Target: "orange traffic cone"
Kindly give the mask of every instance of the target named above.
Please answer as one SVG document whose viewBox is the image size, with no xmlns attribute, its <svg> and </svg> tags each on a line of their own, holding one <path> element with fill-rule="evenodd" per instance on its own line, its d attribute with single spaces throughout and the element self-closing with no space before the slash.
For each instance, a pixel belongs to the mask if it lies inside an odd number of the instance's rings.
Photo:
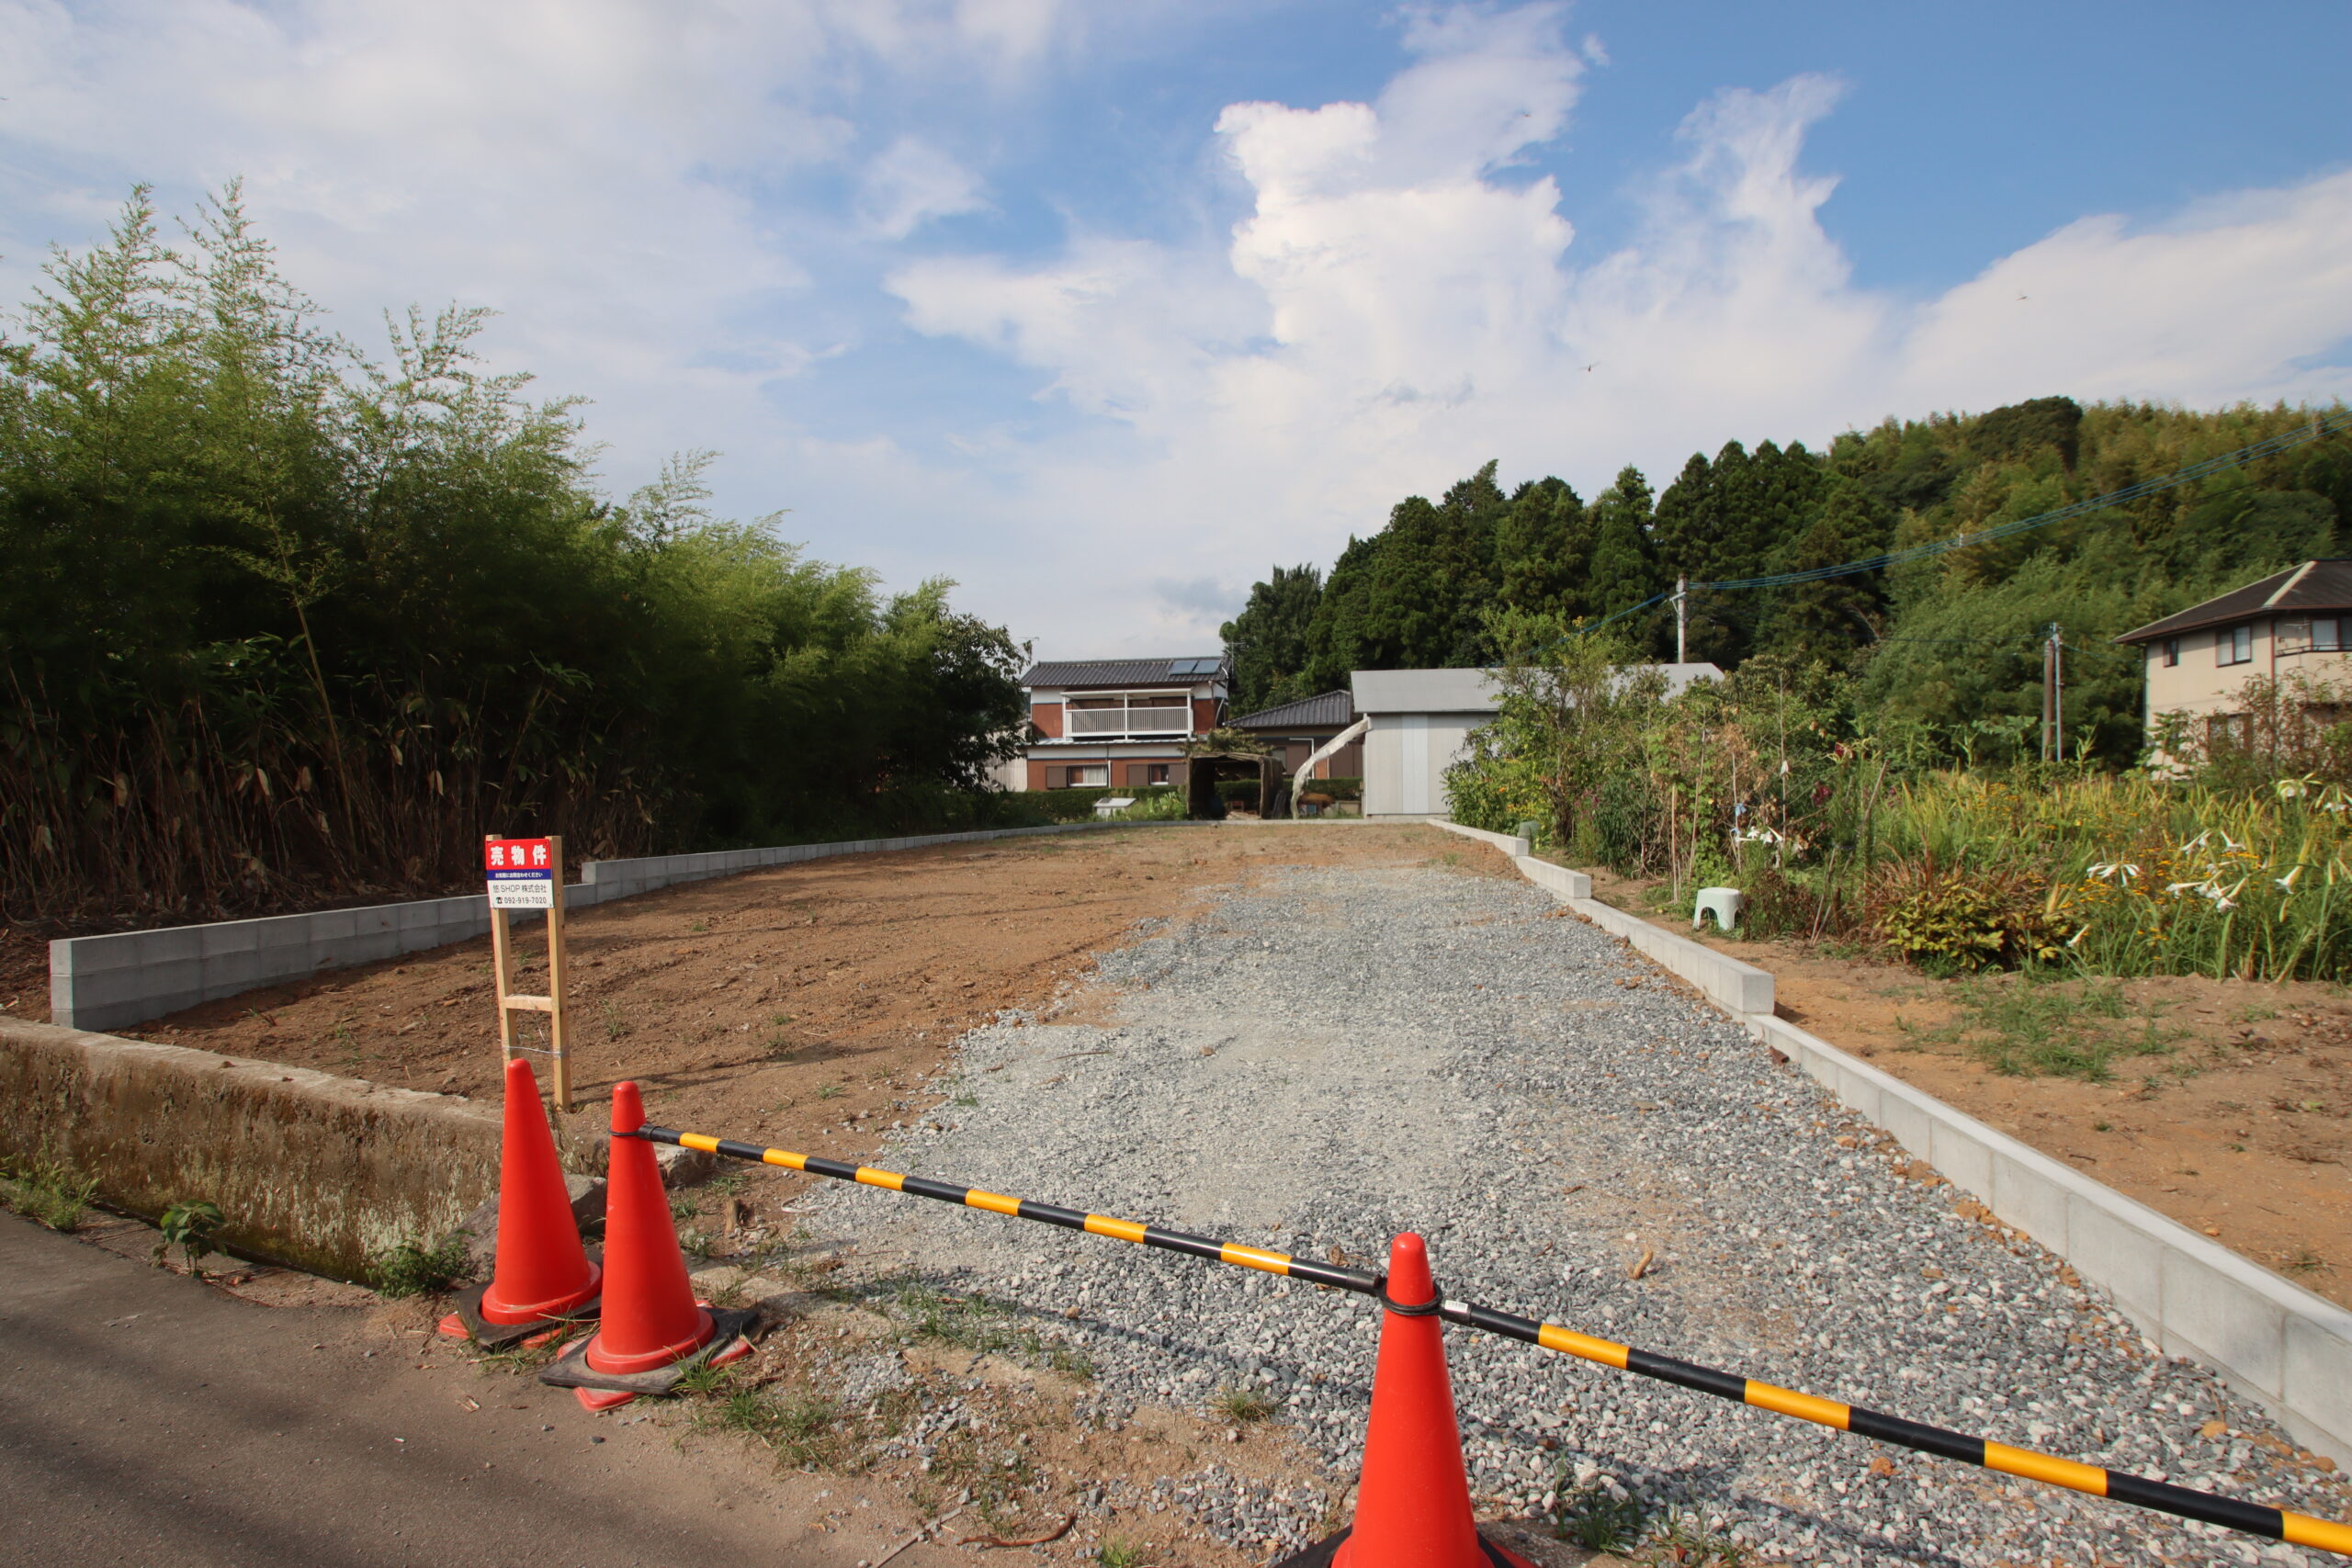
<svg viewBox="0 0 2352 1568">
<path fill-rule="evenodd" d="M 567 1323 L 595 1317 L 601 1270 L 585 1254 L 534 1075 L 527 1062 L 518 1057 L 507 1062 L 495 1265 L 491 1282 L 464 1293 L 439 1326 L 441 1333 L 496 1348 Z"/>
<path fill-rule="evenodd" d="M 1433 1314 L 1438 1300 L 1422 1237 L 1409 1233 L 1393 1238 L 1386 1296 L 1355 1519 L 1350 1529 L 1291 1558 L 1285 1567 L 1328 1562 L 1334 1568 L 1532 1568 L 1526 1560 L 1483 1539 L 1475 1525 L 1439 1319 Z"/>
<path fill-rule="evenodd" d="M 599 1331 L 540 1372 L 541 1382 L 573 1388 L 582 1404 L 592 1411 L 612 1408 L 641 1394 L 665 1392 L 689 1365 L 705 1360 L 729 1361 L 751 1350 L 741 1334 L 756 1317 L 756 1311 L 715 1312 L 695 1299 L 651 1144 L 629 1135 L 645 1123 L 641 1098 L 635 1083 L 624 1081 L 615 1086 L 606 1201 L 605 1269 Z"/>
</svg>

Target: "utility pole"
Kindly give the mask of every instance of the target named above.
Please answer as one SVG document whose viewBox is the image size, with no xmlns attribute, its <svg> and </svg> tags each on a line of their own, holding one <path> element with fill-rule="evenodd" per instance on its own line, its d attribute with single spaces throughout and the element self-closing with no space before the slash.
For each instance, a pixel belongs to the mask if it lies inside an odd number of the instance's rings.
<svg viewBox="0 0 2352 1568">
<path fill-rule="evenodd" d="M 2043 649 L 2042 736 L 2041 755 L 2044 761 L 2064 761 L 2063 665 L 2063 633 L 2058 622 L 2048 625 Z"/>
<path fill-rule="evenodd" d="M 2053 641 L 2045 636 L 2043 649 L 2041 758 L 2046 762 L 2052 759 L 2052 739 L 2054 723 L 2055 673 Z"/>
<path fill-rule="evenodd" d="M 1687 662 L 1687 599 L 1688 584 L 1687 574 L 1679 575 L 1675 595 L 1675 603 L 1677 635 L 1677 664 Z"/>
<path fill-rule="evenodd" d="M 2062 629 L 2057 622 L 2051 625 L 2051 659 L 2052 670 L 2052 707 L 2053 711 L 2052 747 L 2054 760 L 2063 762 L 2064 759 L 2064 646 Z"/>
</svg>

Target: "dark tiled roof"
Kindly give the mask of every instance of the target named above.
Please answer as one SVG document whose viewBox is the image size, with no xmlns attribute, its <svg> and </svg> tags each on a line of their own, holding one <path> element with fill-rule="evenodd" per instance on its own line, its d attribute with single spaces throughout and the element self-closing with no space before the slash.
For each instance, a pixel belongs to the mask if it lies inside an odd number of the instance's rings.
<svg viewBox="0 0 2352 1568">
<path fill-rule="evenodd" d="M 2352 558 L 2315 559 L 2204 602 L 2119 637 L 2116 641 L 2126 644 L 2144 643 L 2212 626 L 2279 613 L 2352 610 Z"/>
<path fill-rule="evenodd" d="M 1190 684 L 1205 680 L 1224 678 L 1227 671 L 1221 655 L 1176 658 L 1045 662 L 1035 665 L 1021 679 L 1023 686 L 1058 688 Z"/>
<path fill-rule="evenodd" d="M 1296 728 L 1342 728 L 1354 722 L 1356 716 L 1351 691 L 1341 689 L 1284 704 L 1228 721 L 1231 728 L 1275 730 Z"/>
</svg>

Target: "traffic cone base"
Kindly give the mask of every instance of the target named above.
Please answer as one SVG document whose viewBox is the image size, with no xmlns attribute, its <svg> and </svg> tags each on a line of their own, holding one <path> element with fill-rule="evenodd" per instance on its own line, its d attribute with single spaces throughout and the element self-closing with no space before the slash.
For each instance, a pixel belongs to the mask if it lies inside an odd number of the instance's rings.
<svg viewBox="0 0 2352 1568">
<path fill-rule="evenodd" d="M 1282 1568 L 1528 1568 L 1526 1561 L 1484 1538 L 1475 1524 L 1436 1303 L 1438 1299 L 1421 1237 L 1408 1233 L 1394 1238 L 1384 1296 L 1385 1304 L 1355 1519 L 1348 1529 L 1288 1559 Z"/>
<path fill-rule="evenodd" d="M 618 1407 L 643 1396 L 639 1392 L 576 1386 L 572 1388 L 575 1397 L 583 1409 L 593 1413 Z M 672 1381 L 696 1364 L 725 1365 L 751 1354 L 752 1348 L 748 1339 L 739 1335 L 708 1356 L 698 1355 L 673 1366 Z"/>
<path fill-rule="evenodd" d="M 551 1312 L 509 1323 L 490 1319 L 481 1304 L 488 1287 L 477 1284 L 455 1298 L 454 1310 L 440 1320 L 436 1329 L 445 1337 L 471 1341 L 486 1348 L 496 1349 L 536 1343 L 555 1331 L 597 1321 L 600 1299 L 596 1294 L 565 1311 Z M 591 1268 L 597 1268 L 592 1254 Z"/>
<path fill-rule="evenodd" d="M 1334 1534 L 1274 1564 L 1272 1568 L 1343 1568 L 1349 1561 L 1347 1551 L 1353 1527 L 1343 1527 Z M 1483 1553 L 1488 1568 L 1535 1568 L 1529 1560 L 1497 1543 L 1482 1532 L 1477 1535 L 1477 1545 Z"/>
</svg>

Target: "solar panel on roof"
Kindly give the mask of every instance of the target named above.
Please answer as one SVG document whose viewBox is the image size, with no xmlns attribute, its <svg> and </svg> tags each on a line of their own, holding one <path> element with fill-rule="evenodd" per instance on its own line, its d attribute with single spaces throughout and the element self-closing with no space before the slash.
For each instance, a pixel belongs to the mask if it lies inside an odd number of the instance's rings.
<svg viewBox="0 0 2352 1568">
<path fill-rule="evenodd" d="M 1204 659 L 1196 658 L 1172 660 L 1169 671 L 1171 677 L 1199 676 L 1214 674 L 1222 660 L 1216 659 Z"/>
</svg>

